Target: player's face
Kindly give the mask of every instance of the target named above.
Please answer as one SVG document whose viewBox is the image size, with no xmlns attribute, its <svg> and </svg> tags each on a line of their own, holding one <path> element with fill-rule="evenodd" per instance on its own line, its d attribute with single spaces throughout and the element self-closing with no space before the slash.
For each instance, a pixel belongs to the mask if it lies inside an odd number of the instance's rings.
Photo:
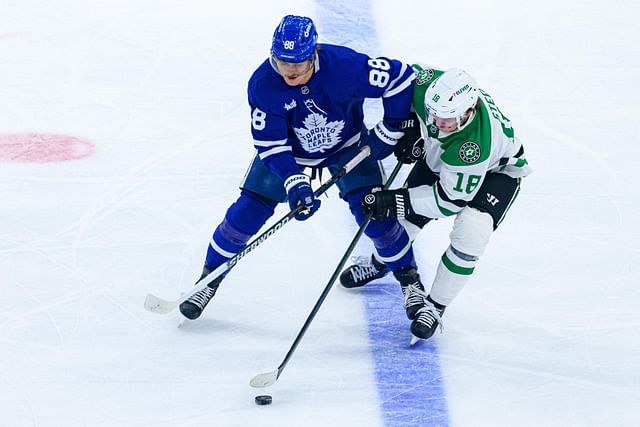
<svg viewBox="0 0 640 427">
<path fill-rule="evenodd" d="M 450 133 L 458 129 L 458 124 L 456 118 L 440 118 L 436 116 L 433 116 L 434 122 L 436 126 L 440 131 Z"/>
<path fill-rule="evenodd" d="M 313 73 L 313 63 L 311 59 L 300 63 L 293 63 L 281 61 L 275 57 L 274 59 L 278 70 L 284 79 L 287 85 L 292 86 L 302 85 L 308 83 Z"/>
<path fill-rule="evenodd" d="M 440 131 L 448 133 L 455 132 L 458 128 L 458 123 L 456 118 L 442 118 L 435 116 L 432 116 L 433 122 Z M 467 122 L 473 110 L 469 108 L 465 113 L 461 121 L 463 125 Z"/>
</svg>

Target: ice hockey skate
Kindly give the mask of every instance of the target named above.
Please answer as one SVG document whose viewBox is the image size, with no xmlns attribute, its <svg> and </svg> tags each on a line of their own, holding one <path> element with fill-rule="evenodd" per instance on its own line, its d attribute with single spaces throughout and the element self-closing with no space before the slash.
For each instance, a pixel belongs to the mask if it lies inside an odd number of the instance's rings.
<svg viewBox="0 0 640 427">
<path fill-rule="evenodd" d="M 420 340 L 425 340 L 431 338 L 439 326 L 442 331 L 442 317 L 446 307 L 436 303 L 428 296 L 425 300 L 424 306 L 417 311 L 414 320 L 412 321 L 410 329 L 412 334 L 411 345 L 413 345 Z"/>
<path fill-rule="evenodd" d="M 399 270 L 393 272 L 395 277 L 400 283 L 404 299 L 404 306 L 407 316 L 411 321 L 415 318 L 416 314 L 425 304 L 427 297 L 423 284 L 421 283 L 419 275 L 414 267 L 410 267 Z"/>
<path fill-rule="evenodd" d="M 190 297 L 179 306 L 180 313 L 188 319 L 194 320 L 199 317 L 204 309 L 214 296 L 223 278 L 222 275 L 214 280 L 203 289 Z M 201 280 L 211 272 L 205 267 L 199 280 Z"/>
<path fill-rule="evenodd" d="M 342 272 L 340 276 L 340 282 L 344 288 L 355 288 L 363 286 L 372 281 L 381 278 L 389 272 L 388 267 L 383 263 L 379 261 L 372 255 L 370 259 L 363 256 L 353 257 L 352 260 L 355 263 Z"/>
</svg>

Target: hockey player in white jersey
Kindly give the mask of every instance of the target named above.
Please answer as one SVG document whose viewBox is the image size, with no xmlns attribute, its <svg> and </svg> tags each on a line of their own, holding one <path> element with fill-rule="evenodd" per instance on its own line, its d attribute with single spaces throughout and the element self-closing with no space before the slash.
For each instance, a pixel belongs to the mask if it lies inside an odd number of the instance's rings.
<svg viewBox="0 0 640 427">
<path fill-rule="evenodd" d="M 441 326 L 443 313 L 469 280 L 493 233 L 499 225 L 518 194 L 521 179 L 530 173 L 521 142 L 515 136 L 510 122 L 497 107 L 490 95 L 478 87 L 474 79 L 465 71 L 458 69 L 444 71 L 413 65 L 416 76 L 414 83 L 413 106 L 422 132 L 405 129 L 405 135 L 398 144 L 395 153 L 400 160 L 409 163 L 417 160 L 403 188 L 397 190 L 373 191 L 364 196 L 362 203 L 366 211 L 372 212 L 374 220 L 399 218 L 413 240 L 421 228 L 433 219 L 455 216 L 449 244 L 440 261 L 430 290 L 426 292 L 417 270 L 413 270 L 414 280 L 409 286 L 401 283 L 408 318 L 412 320 L 411 331 L 415 338 L 428 339 Z M 340 279 L 343 286 L 350 288 L 358 287 L 387 274 L 387 268 L 373 257 L 370 264 L 354 264 L 342 273 Z M 415 151 L 423 144 L 423 149 Z"/>
</svg>

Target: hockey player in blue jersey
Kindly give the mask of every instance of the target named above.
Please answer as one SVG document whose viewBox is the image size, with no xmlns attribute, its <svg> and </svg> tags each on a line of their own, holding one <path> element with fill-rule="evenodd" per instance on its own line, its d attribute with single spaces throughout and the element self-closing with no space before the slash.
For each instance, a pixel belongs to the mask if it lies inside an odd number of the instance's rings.
<svg viewBox="0 0 640 427">
<path fill-rule="evenodd" d="M 241 251 L 249 240 L 273 214 L 278 203 L 287 202 L 292 210 L 300 204 L 306 207 L 294 216 L 298 220 L 306 220 L 320 208 L 320 201 L 315 198 L 307 171 L 311 168 L 326 168 L 333 174 L 353 158 L 366 143 L 372 154 L 337 182 L 341 198 L 346 201 L 357 222 L 362 223 L 365 217 L 361 204 L 363 195 L 382 185 L 383 175 L 378 161 L 391 154 L 397 141 L 404 134 L 399 130 L 401 122 L 409 118 L 414 74 L 411 67 L 397 60 L 382 57 L 372 58 L 345 47 L 318 43 L 316 27 L 310 18 L 290 15 L 283 18 L 274 32 L 270 55 L 253 74 L 248 83 L 248 99 L 251 110 L 251 131 L 257 152 L 240 187 L 240 196 L 228 209 L 223 220 L 214 231 L 205 259 L 203 277 Z M 415 272 L 415 262 L 408 234 L 395 218 L 390 220 L 370 222 L 364 233 L 374 242 L 376 256 L 394 272 L 401 283 L 409 283 Z M 219 287 L 224 274 L 180 305 L 181 314 L 190 319 L 198 318 Z M 382 98 L 384 117 L 372 130 L 366 130 L 363 120 L 363 103 L 365 98 Z"/>
</svg>

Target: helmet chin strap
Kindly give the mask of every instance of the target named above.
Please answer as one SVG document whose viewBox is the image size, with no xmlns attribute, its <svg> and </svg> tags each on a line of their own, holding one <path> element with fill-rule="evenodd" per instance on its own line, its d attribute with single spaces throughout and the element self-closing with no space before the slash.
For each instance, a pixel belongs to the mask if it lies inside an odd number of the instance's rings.
<svg viewBox="0 0 640 427">
<path fill-rule="evenodd" d="M 456 121 L 459 128 L 455 130 L 457 131 L 461 130 L 465 127 L 471 122 L 473 117 L 475 113 L 475 109 L 472 109 L 470 113 L 467 116 L 465 120 L 464 116 L 468 113 L 466 112 L 461 116 L 456 117 Z"/>
<path fill-rule="evenodd" d="M 270 65 L 272 66 L 273 70 L 277 73 L 281 75 L 281 74 L 278 69 L 275 59 L 274 55 L 272 54 L 271 53 L 269 60 L 270 58 Z"/>
</svg>

